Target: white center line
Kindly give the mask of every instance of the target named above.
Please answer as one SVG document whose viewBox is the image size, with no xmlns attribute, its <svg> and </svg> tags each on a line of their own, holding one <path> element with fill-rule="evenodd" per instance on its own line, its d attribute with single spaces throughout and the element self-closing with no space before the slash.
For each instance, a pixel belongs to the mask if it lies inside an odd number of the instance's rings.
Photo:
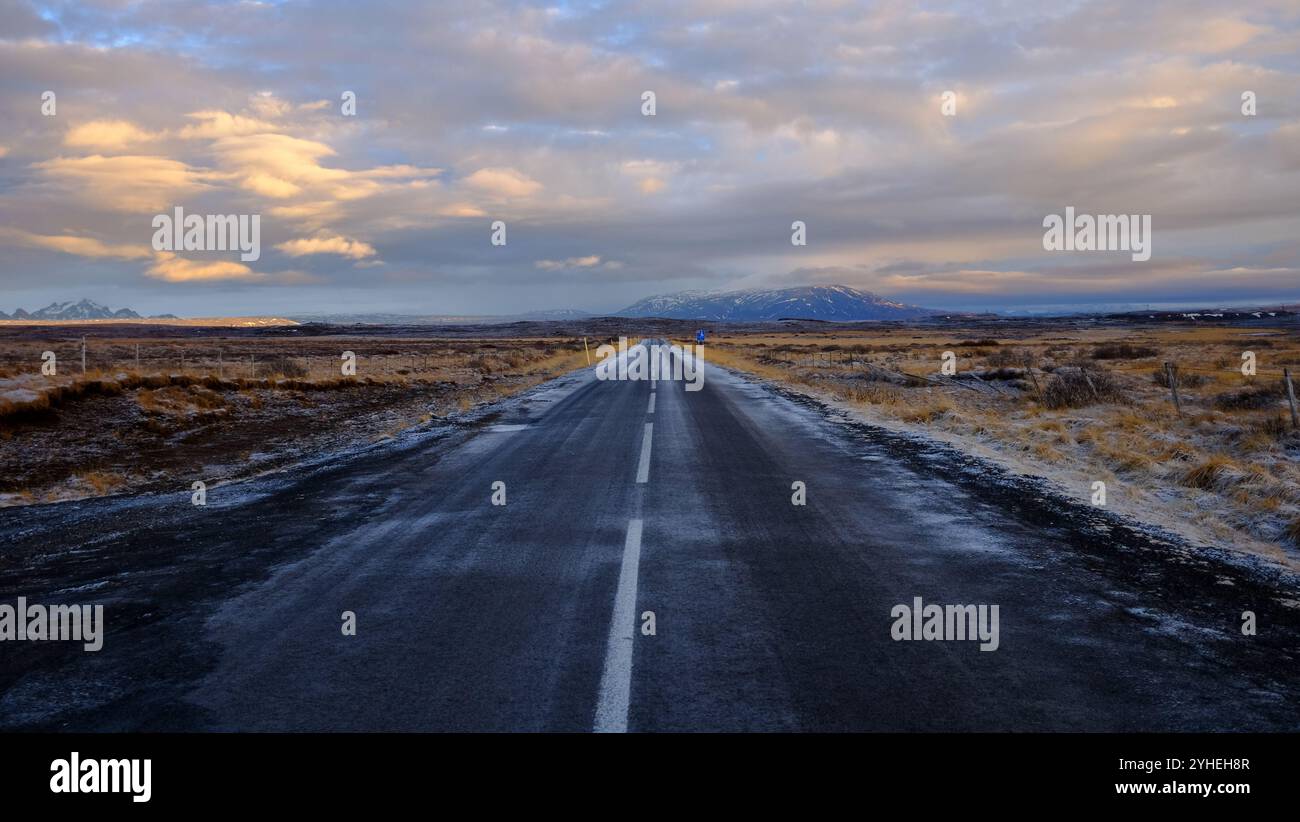
<svg viewBox="0 0 1300 822">
<path fill-rule="evenodd" d="M 649 474 L 653 423 L 646 423 L 645 425 L 642 446 L 638 468 L 636 482 L 639 484 L 647 483 Z"/>
<path fill-rule="evenodd" d="M 656 395 L 652 392 L 649 398 L 649 401 L 647 413 L 653 414 L 655 409 Z"/>
<path fill-rule="evenodd" d="M 635 614 L 642 529 L 642 519 L 630 519 L 628 526 L 619 580 L 607 642 L 607 650 L 593 729 L 596 733 L 623 733 L 627 731 L 636 618 Z"/>
</svg>

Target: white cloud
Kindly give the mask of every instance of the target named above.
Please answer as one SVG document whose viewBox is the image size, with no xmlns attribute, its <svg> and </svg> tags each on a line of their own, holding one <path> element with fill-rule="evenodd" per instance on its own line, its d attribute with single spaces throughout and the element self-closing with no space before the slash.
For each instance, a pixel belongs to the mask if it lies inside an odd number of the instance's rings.
<svg viewBox="0 0 1300 822">
<path fill-rule="evenodd" d="M 542 189 L 542 184 L 530 178 L 521 172 L 511 168 L 482 168 L 463 179 L 466 185 L 494 197 L 529 197 Z"/>
<path fill-rule="evenodd" d="M 572 257 L 561 260 L 539 260 L 534 263 L 535 267 L 542 270 L 553 271 L 576 269 L 587 269 L 599 266 L 603 259 L 596 254 L 582 257 Z M 618 267 L 622 264 L 614 265 L 612 260 L 605 267 Z"/>
<path fill-rule="evenodd" d="M 267 197 L 279 199 L 288 198 L 298 194 L 302 191 L 301 187 L 287 180 L 264 173 L 254 173 L 243 177 L 241 184 L 244 188 Z"/>
<path fill-rule="evenodd" d="M 453 203 L 440 207 L 437 212 L 439 216 L 450 217 L 481 217 L 486 216 L 486 212 L 482 209 L 469 203 Z"/>
<path fill-rule="evenodd" d="M 185 197 L 206 187 L 212 176 L 206 172 L 169 157 L 152 155 L 131 155 L 103 156 L 97 154 L 84 157 L 59 157 L 31 165 L 44 179 L 68 187 L 78 202 L 103 210 L 128 212 L 157 211 L 171 207 Z"/>
<path fill-rule="evenodd" d="M 101 151 L 119 151 L 136 144 L 153 140 L 156 136 L 124 120 L 95 120 L 70 128 L 64 139 L 65 146 L 94 149 Z"/>
<path fill-rule="evenodd" d="M 57 251 L 78 256 L 93 258 L 111 258 L 127 260 L 149 258 L 152 252 L 146 245 L 110 244 L 95 238 L 71 235 L 41 235 L 17 229 L 0 227 L 0 237 L 6 237 L 18 244 Z"/>
<path fill-rule="evenodd" d="M 286 254 L 296 257 L 320 254 L 333 254 L 357 260 L 372 256 L 377 253 L 374 247 L 364 242 L 337 235 L 323 234 L 308 238 L 300 238 L 277 244 L 276 248 Z"/>
<path fill-rule="evenodd" d="M 169 282 L 217 281 L 224 280 L 244 280 L 256 278 L 260 276 L 247 266 L 238 262 L 222 260 L 208 261 L 198 261 L 178 256 L 170 252 L 155 252 L 155 263 L 146 270 L 147 276 Z"/>
<path fill-rule="evenodd" d="M 195 124 L 185 126 L 179 130 L 178 136 L 185 139 L 215 139 L 225 137 L 250 135 L 274 131 L 276 127 L 271 122 L 217 110 L 206 110 L 186 114 L 188 118 L 199 121 Z"/>
</svg>

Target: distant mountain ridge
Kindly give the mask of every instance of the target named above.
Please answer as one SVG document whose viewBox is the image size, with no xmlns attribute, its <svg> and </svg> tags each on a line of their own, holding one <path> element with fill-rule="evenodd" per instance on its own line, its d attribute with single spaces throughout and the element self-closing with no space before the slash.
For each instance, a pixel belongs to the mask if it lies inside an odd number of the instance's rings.
<svg viewBox="0 0 1300 822">
<path fill-rule="evenodd" d="M 147 317 L 127 308 L 119 308 L 115 311 L 90 299 L 84 299 L 76 303 L 51 303 L 37 311 L 28 311 L 19 308 L 11 314 L 0 310 L 0 321 L 30 325 L 46 323 L 129 323 L 139 325 L 150 325 L 225 326 L 229 328 L 257 328 L 276 325 L 297 325 L 281 317 L 193 317 L 184 320 L 172 313 L 156 313 Z"/>
<path fill-rule="evenodd" d="M 872 293 L 841 285 L 816 285 L 782 289 L 749 289 L 724 292 L 686 291 L 646 298 L 618 312 L 614 316 L 725 321 L 758 321 L 788 319 L 805 319 L 844 322 L 871 320 L 910 319 L 931 316 L 940 312 L 890 300 Z"/>
<path fill-rule="evenodd" d="M 83 299 L 78 302 L 54 302 L 45 307 L 30 313 L 20 307 L 11 315 L 0 310 L 0 319 L 27 320 L 55 320 L 59 321 L 80 320 L 125 319 L 143 319 L 142 315 L 128 308 L 123 308 L 116 311 L 88 299 Z M 167 314 L 154 317 L 161 319 L 174 319 L 174 315 Z"/>
</svg>

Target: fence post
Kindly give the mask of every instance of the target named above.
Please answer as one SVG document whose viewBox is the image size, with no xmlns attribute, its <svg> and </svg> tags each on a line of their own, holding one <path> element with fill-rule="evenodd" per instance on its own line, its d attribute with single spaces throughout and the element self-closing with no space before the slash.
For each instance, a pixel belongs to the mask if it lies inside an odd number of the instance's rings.
<svg viewBox="0 0 1300 822">
<path fill-rule="evenodd" d="M 1300 428 L 1300 420 L 1297 416 L 1296 402 L 1294 390 L 1289 370 L 1289 368 L 1284 368 L 1283 371 L 1293 428 Z"/>
<path fill-rule="evenodd" d="M 1081 367 L 1080 371 L 1084 378 L 1095 400 L 1100 400 L 1100 396 L 1086 369 Z"/>
<path fill-rule="evenodd" d="M 219 349 L 218 354 L 218 365 L 219 379 L 224 379 L 224 374 L 222 357 L 222 353 Z"/>
<path fill-rule="evenodd" d="M 1043 397 L 1040 385 L 1033 371 L 1031 359 L 1026 358 L 1024 365 L 1027 372 L 1031 378 L 1040 404 L 1043 404 Z"/>
<path fill-rule="evenodd" d="M 86 339 L 83 335 L 81 342 L 82 342 L 81 361 L 81 366 L 83 377 L 86 373 Z"/>
<path fill-rule="evenodd" d="M 1177 376 L 1176 367 L 1169 361 L 1164 363 L 1167 380 L 1171 391 L 1172 399 L 1178 415 L 1182 414 L 1180 401 L 1177 390 Z"/>
<path fill-rule="evenodd" d="M 135 347 L 135 362 L 137 374 L 140 369 L 140 347 L 138 342 Z"/>
</svg>

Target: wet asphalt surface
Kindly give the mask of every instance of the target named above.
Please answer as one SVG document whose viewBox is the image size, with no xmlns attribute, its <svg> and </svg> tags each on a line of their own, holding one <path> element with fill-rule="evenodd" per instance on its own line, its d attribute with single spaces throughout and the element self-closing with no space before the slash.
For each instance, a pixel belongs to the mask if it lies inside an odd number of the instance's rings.
<svg viewBox="0 0 1300 822">
<path fill-rule="evenodd" d="M 1300 731 L 1300 589 L 1295 576 L 1216 547 L 1183 545 L 1072 500 L 953 451 L 854 423 L 812 402 L 711 367 L 700 392 L 676 382 L 604 382 L 583 371 L 554 381 L 464 423 L 414 432 L 390 442 L 252 481 L 209 488 L 207 507 L 191 506 L 188 491 L 0 510 L 0 602 L 104 604 L 107 628 L 103 651 L 87 654 L 78 643 L 0 642 L 0 728 L 12 730 L 590 730 L 610 676 L 611 630 L 630 520 L 643 522 L 633 602 L 636 616 L 654 612 L 655 634 L 633 637 L 625 724 L 632 731 L 767 730 Z M 982 652 L 977 641 L 894 641 L 890 610 L 917 597 L 934 604 L 998 605 L 999 648 Z M 647 422 L 654 427 L 645 482 L 637 482 Z M 1246 609 L 1257 614 L 1256 636 L 1239 631 Z M 806 483 L 807 505 L 791 504 L 793 482 Z M 356 636 L 340 631 L 344 610 L 356 614 Z M 492 505 L 494 482 L 506 483 L 506 505 Z"/>
</svg>

